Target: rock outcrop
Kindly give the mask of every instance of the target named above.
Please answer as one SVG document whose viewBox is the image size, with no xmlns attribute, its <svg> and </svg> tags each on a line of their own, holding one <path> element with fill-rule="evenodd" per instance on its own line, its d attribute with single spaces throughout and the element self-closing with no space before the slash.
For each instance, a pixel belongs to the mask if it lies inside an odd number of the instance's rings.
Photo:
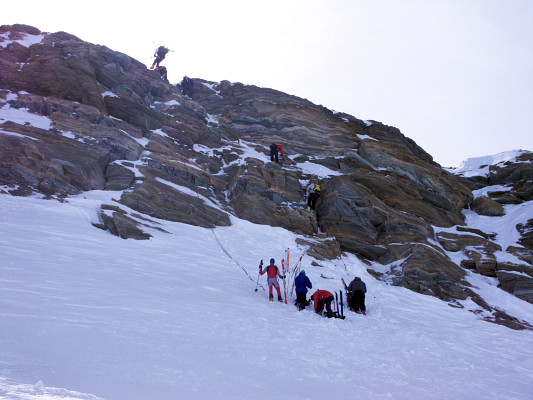
<svg viewBox="0 0 533 400">
<path fill-rule="evenodd" d="M 501 288 L 528 302 L 533 303 L 533 219 L 528 219 L 523 222 L 517 223 L 512 219 L 506 224 L 514 224 L 516 232 L 519 238 L 515 244 L 507 245 L 503 248 L 495 242 L 498 236 L 509 235 L 509 232 L 495 233 L 486 233 L 479 230 L 473 232 L 475 236 L 462 234 L 452 240 L 444 234 L 439 234 L 439 241 L 444 247 L 453 245 L 455 251 L 462 251 L 467 258 L 460 263 L 463 267 L 474 270 L 483 275 L 497 278 Z M 499 224 L 497 217 L 506 216 L 506 207 L 515 206 L 524 207 L 525 215 L 531 214 L 527 207 L 532 198 L 533 188 L 533 153 L 528 151 L 517 152 L 515 159 L 484 166 L 487 171 L 467 178 L 462 178 L 464 183 L 476 192 L 480 193 L 470 205 L 472 210 L 481 215 L 495 218 L 495 225 Z"/>
<path fill-rule="evenodd" d="M 503 205 L 533 200 L 531 158 L 523 166 L 505 165 L 485 180 L 461 178 L 443 169 L 421 148 L 395 128 L 375 121 L 364 121 L 275 90 L 224 81 L 216 83 L 195 78 L 193 99 L 182 96 L 179 85 L 167 85 L 158 74 L 127 55 L 84 41 L 66 33 L 45 33 L 26 25 L 0 26 L 0 188 L 14 195 L 25 195 L 36 192 L 59 199 L 91 189 L 118 191 L 116 204 L 102 207 L 99 227 L 123 238 L 150 239 L 144 230 L 156 226 L 157 218 L 210 228 L 229 225 L 231 214 L 255 223 L 283 227 L 301 235 L 301 243 L 308 247 L 308 253 L 319 259 L 340 257 L 343 252 L 354 253 L 366 262 L 392 266 L 388 272 L 372 272 L 383 280 L 449 301 L 470 298 L 489 309 L 464 279 L 468 269 L 500 279 L 503 288 L 531 302 L 531 285 L 512 278 L 529 274 L 522 266 L 531 264 L 531 224 L 519 228 L 523 233 L 522 246 L 512 250 L 525 264 L 501 267 L 493 254 L 502 250 L 484 233 L 443 231 L 464 226 L 464 209 L 471 206 L 483 215 L 503 215 Z M 304 187 L 310 180 L 320 183 L 323 189 L 314 214 L 305 210 Z M 474 199 L 473 190 L 496 184 L 514 185 L 511 192 Z M 280 165 L 269 161 L 268 150 L 271 143 L 282 143 L 286 153 Z M 458 265 L 448 258 L 446 251 L 466 253 L 464 265 Z"/>
</svg>

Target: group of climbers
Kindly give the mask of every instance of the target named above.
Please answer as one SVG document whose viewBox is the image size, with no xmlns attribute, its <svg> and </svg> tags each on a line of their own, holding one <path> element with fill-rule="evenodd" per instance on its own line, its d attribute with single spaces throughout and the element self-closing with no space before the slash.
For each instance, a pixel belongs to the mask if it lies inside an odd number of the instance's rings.
<svg viewBox="0 0 533 400">
<path fill-rule="evenodd" d="M 283 153 L 283 148 L 281 144 L 273 143 L 270 146 L 270 160 L 273 162 L 279 163 L 279 158 L 283 159 L 284 151 Z"/>
<path fill-rule="evenodd" d="M 320 185 L 317 183 L 310 182 L 306 189 L 307 206 L 306 211 L 314 211 L 316 204 L 321 192 Z M 278 143 L 272 143 L 270 146 L 270 161 L 278 163 L 280 159 L 283 159 L 284 153 L 282 145 Z"/>
<path fill-rule="evenodd" d="M 150 68 L 159 72 L 163 80 L 168 83 L 166 67 L 159 65 L 165 59 L 166 55 L 170 50 L 163 46 L 159 46 L 156 50 L 154 55 L 155 59 L 151 67 Z M 316 204 L 316 202 L 320 195 L 320 185 L 315 183 L 310 183 L 306 190 L 307 200 L 307 211 L 314 211 Z M 272 143 L 270 146 L 270 161 L 278 163 L 280 159 L 283 159 L 284 153 L 282 145 L 278 143 Z M 182 92 L 185 97 L 193 99 L 194 80 L 186 76 L 185 75 L 181 83 Z"/>
<path fill-rule="evenodd" d="M 296 296 L 295 306 L 302 310 L 313 301 L 314 307 L 316 313 L 322 315 L 325 307 L 325 316 L 331 318 L 336 315 L 333 311 L 331 305 L 335 299 L 333 294 L 329 291 L 320 289 L 315 291 L 309 300 L 307 298 L 308 289 L 312 289 L 312 284 L 309 278 L 306 274 L 302 269 L 294 281 Z M 349 301 L 349 306 L 354 312 L 366 315 L 365 294 L 367 290 L 365 284 L 360 277 L 355 277 L 348 287 L 349 293 L 346 294 Z M 259 267 L 259 275 L 267 274 L 267 282 L 269 289 L 269 300 L 274 302 L 273 292 L 273 288 L 276 288 L 279 303 L 283 301 L 278 277 L 282 279 L 286 278 L 275 264 L 275 261 L 272 257 L 268 266 L 263 271 L 262 264 Z"/>
<path fill-rule="evenodd" d="M 170 50 L 164 46 L 159 46 L 156 50 L 154 55 L 155 59 L 150 69 L 152 69 L 158 72 L 165 83 L 169 83 L 167 75 L 167 68 L 164 66 L 160 66 L 160 64 L 165 58 L 167 54 Z M 193 95 L 194 87 L 194 80 L 186 76 L 185 75 L 181 83 L 182 89 L 182 94 L 186 97 L 192 99 Z"/>
<path fill-rule="evenodd" d="M 160 66 L 160 63 L 165 59 L 166 55 L 170 50 L 167 48 L 163 46 L 159 46 L 156 50 L 154 55 L 155 59 L 150 69 L 155 69 L 161 76 L 164 82 L 169 83 L 167 76 L 167 71 L 166 67 L 162 66 Z"/>
<path fill-rule="evenodd" d="M 356 277 L 348 287 L 351 293 L 347 293 L 350 307 L 355 311 L 364 314 L 366 313 L 365 302 L 366 285 L 362 282 L 360 278 Z M 306 273 L 302 269 L 294 281 L 294 285 L 296 290 L 296 300 L 295 304 L 301 311 L 310 304 L 311 300 L 307 300 L 308 289 L 312 289 L 312 284 Z M 283 275 L 275 264 L 273 257 L 264 271 L 262 268 L 262 262 L 259 268 L 259 275 L 267 274 L 268 278 L 267 280 L 269 288 L 269 300 L 273 302 L 273 288 L 276 288 L 278 301 L 282 302 L 281 290 L 277 277 L 285 279 L 285 275 Z M 322 314 L 325 306 L 326 311 L 325 315 L 329 318 L 335 316 L 330 306 L 334 299 L 333 294 L 326 290 L 317 290 L 311 297 L 314 303 L 315 313 Z M 165 46 L 159 46 L 154 55 L 155 59 L 150 69 L 155 69 L 161 76 L 164 81 L 168 83 L 166 67 L 160 65 L 169 51 Z M 320 184 L 312 182 L 306 187 L 307 205 L 307 211 L 314 211 L 317 200 L 320 196 Z M 284 153 L 282 145 L 278 143 L 272 143 L 270 147 L 270 161 L 279 163 L 280 158 L 283 159 Z M 182 92 L 185 97 L 192 98 L 194 85 L 194 80 L 185 76 L 181 82 Z"/>
</svg>

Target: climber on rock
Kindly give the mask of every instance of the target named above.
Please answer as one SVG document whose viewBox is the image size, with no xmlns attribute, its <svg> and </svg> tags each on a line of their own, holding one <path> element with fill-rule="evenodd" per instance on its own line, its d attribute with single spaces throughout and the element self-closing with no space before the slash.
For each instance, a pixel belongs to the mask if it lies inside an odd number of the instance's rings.
<svg viewBox="0 0 533 400">
<path fill-rule="evenodd" d="M 270 146 L 270 160 L 272 161 L 276 161 L 274 162 L 279 163 L 278 148 L 278 144 L 274 143 L 273 142 Z"/>
<path fill-rule="evenodd" d="M 182 90 L 182 94 L 186 97 L 192 99 L 193 97 L 194 84 L 194 80 L 186 76 L 184 76 L 182 82 L 181 81 Z"/>
<path fill-rule="evenodd" d="M 280 158 L 283 159 L 284 153 L 283 148 L 281 144 L 277 144 L 277 148 Z"/>
<path fill-rule="evenodd" d="M 155 67 L 159 67 L 160 62 L 163 61 L 166 55 L 169 51 L 170 50 L 163 46 L 159 46 L 156 50 L 154 55 L 155 59 L 150 69 L 154 69 Z"/>
<path fill-rule="evenodd" d="M 159 66 L 154 69 L 161 75 L 161 76 L 164 82 L 168 84 L 169 82 L 167 78 L 167 71 L 166 67 L 162 66 Z"/>
<path fill-rule="evenodd" d="M 310 211 L 315 209 L 317 199 L 321 196 L 320 195 L 321 190 L 319 184 L 316 184 L 312 182 L 306 187 L 307 202 L 308 208 L 307 206 L 307 211 Z"/>
</svg>

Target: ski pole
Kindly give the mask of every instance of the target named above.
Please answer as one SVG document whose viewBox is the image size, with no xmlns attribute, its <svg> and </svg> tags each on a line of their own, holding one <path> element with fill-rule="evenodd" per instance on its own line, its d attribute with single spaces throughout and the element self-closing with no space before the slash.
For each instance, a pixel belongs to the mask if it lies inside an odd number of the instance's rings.
<svg viewBox="0 0 533 400">
<path fill-rule="evenodd" d="M 262 268 L 263 264 L 263 260 L 261 260 L 258 273 L 257 281 L 255 291 L 256 293 L 258 290 L 258 283 L 260 275 L 260 272 Z"/>
<path fill-rule="evenodd" d="M 293 292 L 295 285 L 295 279 L 301 266 L 301 260 L 302 262 L 303 253 L 294 267 L 293 271 L 292 276 L 293 281 L 290 293 L 291 295 L 292 296 L 293 296 Z"/>
<path fill-rule="evenodd" d="M 285 277 L 286 272 L 284 259 L 282 259 L 282 263 L 283 279 L 283 284 L 285 300 L 284 301 L 286 305 L 287 303 L 287 299 L 286 282 L 286 275 Z"/>
<path fill-rule="evenodd" d="M 339 292 L 340 302 L 341 318 L 343 318 L 344 320 L 343 299 L 343 294 L 341 289 Z"/>
</svg>

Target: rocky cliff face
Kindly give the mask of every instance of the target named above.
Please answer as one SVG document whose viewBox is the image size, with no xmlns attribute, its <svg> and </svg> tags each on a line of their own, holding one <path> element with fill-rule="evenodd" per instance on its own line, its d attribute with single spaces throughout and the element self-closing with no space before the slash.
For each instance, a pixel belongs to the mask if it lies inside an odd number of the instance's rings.
<svg viewBox="0 0 533 400">
<path fill-rule="evenodd" d="M 115 204 L 102 204 L 100 227 L 124 238 L 147 239 L 142 225 L 157 226 L 157 218 L 210 227 L 229 225 L 231 215 L 257 223 L 283 227 L 301 235 L 301 243 L 318 260 L 340 257 L 343 252 L 354 253 L 366 262 L 377 277 L 451 302 L 469 297 L 488 310 L 497 305 L 487 305 L 464 280 L 468 269 L 499 278 L 503 288 L 533 303 L 531 221 L 517 229 L 523 234 L 518 247 L 500 250 L 490 233 L 465 228 L 465 207 L 486 215 L 501 215 L 507 202 L 532 201 L 531 159 L 496 170 L 489 178 L 462 178 L 442 169 L 427 153 L 397 129 L 374 121 L 363 121 L 282 92 L 225 81 L 218 83 L 195 79 L 193 100 L 182 95 L 180 86 L 165 84 L 158 74 L 132 58 L 102 46 L 92 45 L 64 32 L 49 34 L 25 25 L 0 26 L 0 182 L 2 191 L 18 196 L 36 193 L 63 200 L 74 194 L 96 189 L 117 191 Z M 318 182 L 323 189 L 315 213 L 306 211 L 303 190 L 309 181 Z M 474 200 L 473 191 L 500 182 L 514 185 L 511 193 L 493 194 Z M 281 143 L 286 153 L 280 164 L 270 162 L 267 151 L 271 143 Z M 515 254 L 521 262 L 501 267 L 493 253 L 503 250 Z M 464 262 L 451 261 L 448 251 L 464 254 Z M 497 318 L 509 325 L 521 325 L 500 313 Z"/>
</svg>

